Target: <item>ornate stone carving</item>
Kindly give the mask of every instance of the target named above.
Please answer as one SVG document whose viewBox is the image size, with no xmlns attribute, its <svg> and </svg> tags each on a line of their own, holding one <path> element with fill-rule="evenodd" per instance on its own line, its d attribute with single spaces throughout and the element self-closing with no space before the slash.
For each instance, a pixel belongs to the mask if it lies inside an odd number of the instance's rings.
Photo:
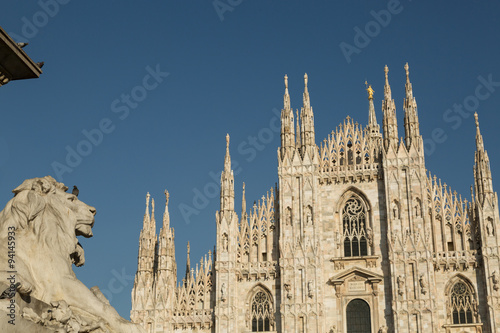
<svg viewBox="0 0 500 333">
<path fill-rule="evenodd" d="M 292 299 L 292 295 L 290 291 L 291 291 L 291 287 L 290 283 L 285 283 L 284 286 L 284 288 L 286 292 L 286 297 L 290 300 Z"/>
<path fill-rule="evenodd" d="M 421 288 L 421 292 L 424 296 L 427 292 L 427 284 L 424 279 L 424 274 L 420 274 L 419 279 L 419 284 Z"/>
<path fill-rule="evenodd" d="M 500 289 L 499 284 L 500 280 L 498 276 L 496 271 L 495 270 L 492 274 L 491 278 L 492 278 L 493 288 L 496 292 L 497 291 Z"/>
<path fill-rule="evenodd" d="M 404 276 L 402 275 L 400 275 L 397 277 L 398 293 L 401 296 L 405 295 L 404 294 L 404 284 L 405 286 Z"/>
<path fill-rule="evenodd" d="M 307 284 L 308 294 L 307 294 L 309 298 L 313 298 L 314 295 L 313 292 L 314 287 L 313 282 L 311 279 Z"/>
<path fill-rule="evenodd" d="M 378 333 L 387 333 L 388 329 L 387 326 L 384 325 L 380 327 L 378 331 Z"/>
<path fill-rule="evenodd" d="M 43 320 L 56 321 L 63 325 L 80 326 L 79 330 L 72 328 L 73 332 L 83 332 L 81 327 L 87 327 L 96 317 L 108 331 L 120 333 L 136 333 L 143 332 L 142 328 L 121 318 L 109 304 L 100 299 L 82 283 L 77 279 L 72 269 L 72 264 L 79 266 L 84 264 L 84 252 L 76 236 L 92 237 L 92 227 L 94 223 L 95 208 L 87 205 L 79 200 L 75 195 L 66 192 L 69 188 L 48 176 L 43 178 L 35 178 L 26 180 L 14 190 L 14 198 L 9 201 L 0 215 L 0 243 L 6 243 L 9 228 L 16 228 L 16 276 L 23 289 L 33 298 L 54 306 L 50 316 L 46 314 Z M 68 306 L 77 313 L 81 324 L 73 324 Z M 7 267 L 7 251 L 0 253 L 0 267 Z M 26 310 L 26 318 L 33 318 L 37 321 L 33 311 Z M 4 281 L 6 271 L 0 271 L 1 277 Z"/>
</svg>

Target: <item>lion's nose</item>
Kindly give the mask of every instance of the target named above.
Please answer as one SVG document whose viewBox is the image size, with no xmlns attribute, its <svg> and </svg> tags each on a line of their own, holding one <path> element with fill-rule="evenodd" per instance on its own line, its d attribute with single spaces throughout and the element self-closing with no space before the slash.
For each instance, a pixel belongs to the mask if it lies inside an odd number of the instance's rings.
<svg viewBox="0 0 500 333">
<path fill-rule="evenodd" d="M 90 207 L 89 210 L 95 217 L 96 211 L 96 209 L 94 207 Z"/>
</svg>

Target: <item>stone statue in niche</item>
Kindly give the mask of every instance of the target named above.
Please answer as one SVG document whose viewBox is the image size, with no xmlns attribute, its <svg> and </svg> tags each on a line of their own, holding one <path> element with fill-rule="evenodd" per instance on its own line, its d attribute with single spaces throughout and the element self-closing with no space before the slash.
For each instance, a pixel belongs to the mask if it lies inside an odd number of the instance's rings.
<svg viewBox="0 0 500 333">
<path fill-rule="evenodd" d="M 392 204 L 391 210 L 392 210 L 394 220 L 395 219 L 399 219 L 399 209 L 397 201 L 394 201 Z"/>
<path fill-rule="evenodd" d="M 496 271 L 494 271 L 491 278 L 492 278 L 493 288 L 496 292 L 497 291 L 500 289 L 499 285 L 499 281 L 500 282 Z"/>
<path fill-rule="evenodd" d="M 487 231 L 487 235 L 490 236 L 494 236 L 494 230 L 493 221 L 489 216 L 487 219 L 486 227 Z"/>
<path fill-rule="evenodd" d="M 118 333 L 143 333 L 144 331 L 140 326 L 131 323 L 120 316 L 96 286 L 90 290 L 78 280 L 72 268 L 73 264 L 78 267 L 83 265 L 85 261 L 84 251 L 76 236 L 93 237 L 92 229 L 94 222 L 95 208 L 84 203 L 71 193 L 66 192 L 69 188 L 49 176 L 41 178 L 27 179 L 13 191 L 14 196 L 0 213 L 0 244 L 7 243 L 8 231 L 16 230 L 16 280 L 22 284 L 17 288 L 21 296 L 40 301 L 53 307 L 45 313 L 41 308 L 32 306 L 36 303 L 32 301 L 24 306 L 22 320 L 34 322 L 35 330 L 46 322 L 59 331 L 69 332 Z M 4 267 L 8 267 L 8 251 L 0 251 L 0 279 L 5 282 L 8 274 Z"/>
<path fill-rule="evenodd" d="M 286 292 L 287 292 L 286 296 L 289 300 L 292 299 L 291 288 L 290 283 L 285 283 L 284 286 Z"/>
<path fill-rule="evenodd" d="M 417 217 L 421 216 L 421 209 L 420 202 L 419 198 L 415 198 L 417 199 L 414 199 L 414 203 L 415 215 Z"/>
<path fill-rule="evenodd" d="M 421 292 L 424 296 L 427 292 L 427 283 L 426 283 L 424 278 L 424 274 L 420 274 L 419 279 L 419 284 L 421 288 Z"/>
<path fill-rule="evenodd" d="M 367 227 L 366 230 L 366 235 L 368 243 L 368 246 L 371 247 L 373 243 L 373 232 L 371 228 L 369 227 Z"/>
<path fill-rule="evenodd" d="M 309 298 L 313 298 L 313 281 L 309 280 L 307 285 L 308 291 L 308 296 Z"/>
<path fill-rule="evenodd" d="M 404 279 L 404 275 L 400 275 L 397 277 L 398 293 L 401 296 L 405 295 L 404 294 L 404 287 L 405 283 Z"/>
<path fill-rule="evenodd" d="M 308 206 L 306 210 L 307 210 L 306 213 L 306 224 L 312 224 L 313 222 L 312 214 L 312 210 L 311 206 Z"/>
<path fill-rule="evenodd" d="M 223 235 L 222 242 L 223 250 L 226 251 L 228 250 L 228 236 L 225 232 Z"/>
<path fill-rule="evenodd" d="M 292 215 L 290 206 L 289 208 L 288 206 L 286 210 L 286 214 L 285 221 L 286 225 L 291 225 Z"/>
<path fill-rule="evenodd" d="M 225 283 L 222 283 L 221 290 L 221 299 L 224 303 L 226 300 L 226 287 Z"/>
</svg>

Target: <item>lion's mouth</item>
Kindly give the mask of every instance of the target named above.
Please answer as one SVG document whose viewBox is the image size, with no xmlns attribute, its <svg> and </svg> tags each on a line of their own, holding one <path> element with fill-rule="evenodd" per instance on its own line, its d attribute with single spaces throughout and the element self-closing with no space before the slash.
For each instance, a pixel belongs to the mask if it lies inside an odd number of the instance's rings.
<svg viewBox="0 0 500 333">
<path fill-rule="evenodd" d="M 79 220 L 77 223 L 75 230 L 76 234 L 76 236 L 82 236 L 86 238 L 89 238 L 93 236 L 92 229 L 94 222 L 93 220 L 89 221 Z"/>
</svg>

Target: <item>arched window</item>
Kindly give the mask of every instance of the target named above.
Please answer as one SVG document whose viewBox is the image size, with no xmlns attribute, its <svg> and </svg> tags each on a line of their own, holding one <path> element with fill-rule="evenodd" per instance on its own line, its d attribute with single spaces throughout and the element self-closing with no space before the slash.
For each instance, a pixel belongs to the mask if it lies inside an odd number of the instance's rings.
<svg viewBox="0 0 500 333">
<path fill-rule="evenodd" d="M 364 300 L 358 299 L 354 299 L 347 305 L 346 309 L 346 313 L 347 333 L 362 333 L 371 332 L 371 323 L 370 308 L 368 304 Z"/>
<path fill-rule="evenodd" d="M 346 203 L 342 211 L 343 234 L 344 238 L 344 256 L 346 257 L 361 256 L 368 255 L 367 233 L 366 216 L 366 211 L 361 200 L 355 197 L 351 197 Z"/>
<path fill-rule="evenodd" d="M 274 313 L 273 309 L 271 296 L 266 292 L 260 289 L 253 297 L 251 303 L 251 320 L 252 332 L 267 332 L 271 331 L 271 327 L 273 323 L 272 317 Z"/>
<path fill-rule="evenodd" d="M 452 286 L 450 294 L 450 309 L 453 324 L 467 324 L 475 322 L 476 300 L 472 288 L 462 281 L 458 281 Z"/>
</svg>

